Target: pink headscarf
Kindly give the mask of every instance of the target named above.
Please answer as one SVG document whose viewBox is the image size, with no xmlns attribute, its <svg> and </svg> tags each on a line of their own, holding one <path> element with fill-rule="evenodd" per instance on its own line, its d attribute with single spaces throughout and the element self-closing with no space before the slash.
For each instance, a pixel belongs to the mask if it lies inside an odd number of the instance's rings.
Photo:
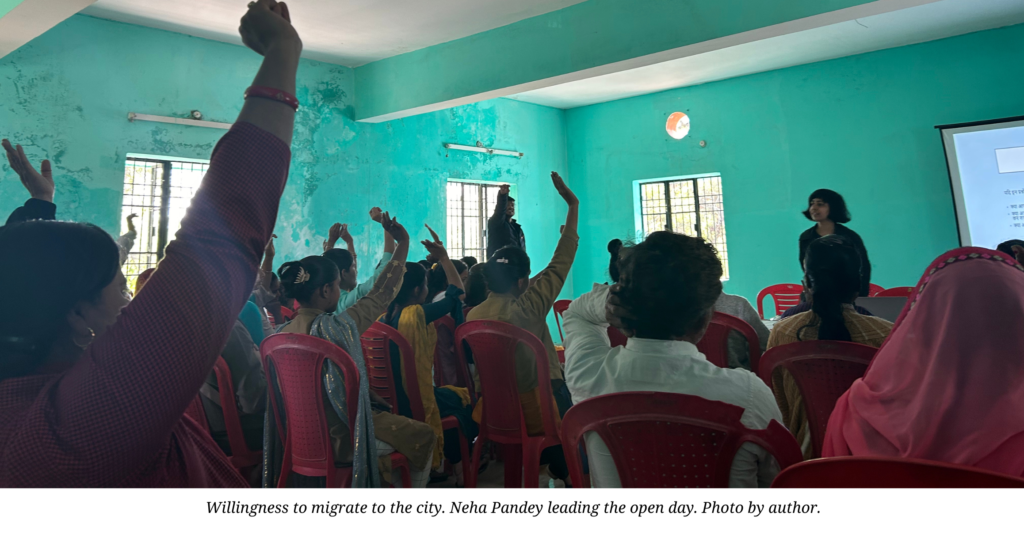
<svg viewBox="0 0 1024 554">
<path fill-rule="evenodd" d="M 982 248 L 962 248 L 945 253 L 929 266 L 892 330 L 862 379 L 858 379 L 837 403 L 827 428 L 822 456 L 886 456 L 925 459 L 972 466 L 1024 477 L 1024 268 L 1004 254 Z"/>
</svg>

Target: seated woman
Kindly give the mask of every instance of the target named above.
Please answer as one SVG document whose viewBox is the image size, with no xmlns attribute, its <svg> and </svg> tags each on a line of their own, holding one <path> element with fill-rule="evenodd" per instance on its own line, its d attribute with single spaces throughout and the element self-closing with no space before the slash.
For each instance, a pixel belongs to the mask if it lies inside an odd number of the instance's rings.
<svg viewBox="0 0 1024 554">
<path fill-rule="evenodd" d="M 723 291 L 714 305 L 714 311 L 733 316 L 743 320 L 751 326 L 757 335 L 759 342 L 758 346 L 763 354 L 766 349 L 770 333 L 757 312 L 746 298 L 741 296 L 728 294 Z M 728 338 L 728 366 L 733 367 L 741 367 L 745 369 L 751 369 L 750 350 L 746 338 L 737 331 L 730 331 Z"/>
<path fill-rule="evenodd" d="M 811 310 L 782 320 L 773 327 L 768 342 L 768 349 L 795 342 L 815 340 L 831 340 L 853 342 L 879 348 L 892 329 L 892 323 L 879 318 L 862 315 L 855 311 L 853 304 L 860 291 L 861 283 L 860 271 L 861 255 L 851 242 L 841 236 L 832 235 L 815 240 L 807 248 L 805 263 L 805 288 L 810 296 Z M 773 374 L 773 388 L 787 428 L 796 436 L 806 459 L 812 455 L 811 438 L 801 393 L 790 373 L 783 368 Z"/>
<path fill-rule="evenodd" d="M 264 1 L 252 3 L 240 24 L 244 43 L 265 56 L 239 118 L 214 149 L 209 169 L 159 267 L 137 299 L 129 304 L 126 280 L 120 269 L 117 244 L 104 230 L 89 224 L 33 220 L 6 226 L 0 233 L 0 290 L 19 292 L 5 295 L 5 308 L 20 317 L 0 321 L 0 487 L 245 487 L 245 481 L 195 422 L 183 415 L 214 364 L 252 288 L 263 246 L 270 237 L 289 167 L 294 107 L 273 97 L 294 97 L 301 42 L 288 20 L 286 5 Z M 17 170 L 22 180 L 53 182 L 45 164 L 41 175 L 23 158 Z"/>
<path fill-rule="evenodd" d="M 772 419 L 781 421 L 781 416 L 768 387 L 754 374 L 746 370 L 718 368 L 706 360 L 696 347 L 710 322 L 715 304 L 721 293 L 722 265 L 713 246 L 699 238 L 659 231 L 651 234 L 644 242 L 623 252 L 619 265 L 619 284 L 612 287 L 597 284 L 592 291 L 573 301 L 564 314 L 564 325 L 567 360 L 565 371 L 566 382 L 575 402 L 611 393 L 635 391 L 667 392 L 694 395 L 743 407 L 742 424 L 753 429 L 765 429 Z M 779 470 L 776 461 L 761 447 L 746 442 L 738 451 L 731 467 L 730 487 L 768 487 Z M 585 437 L 594 487 L 621 487 L 619 477 L 609 451 L 599 437 Z M 606 331 L 610 322 L 630 337 L 626 346 L 610 347 Z"/>
<path fill-rule="evenodd" d="M 311 256 L 295 262 L 287 262 L 282 267 L 280 278 L 287 295 L 296 299 L 300 307 L 292 321 L 279 328 L 279 332 L 305 334 L 331 341 L 343 349 L 352 357 L 360 371 L 361 386 L 359 411 L 362 419 L 354 424 L 355 432 L 347 422 L 345 394 L 337 384 L 342 382 L 337 369 L 330 363 L 324 377 L 324 408 L 337 464 L 354 464 L 353 487 L 372 487 L 378 485 L 377 474 L 368 464 L 379 457 L 386 474 L 390 472 L 388 454 L 397 451 L 409 458 L 413 487 L 424 487 L 428 481 L 435 435 L 429 425 L 390 413 L 389 406 L 361 385 L 367 381 L 360 337 L 387 308 L 403 279 L 404 263 L 408 250 L 408 233 L 384 214 L 382 224 L 400 242 L 393 258 L 386 266 L 369 293 L 344 312 L 332 313 L 338 304 L 341 275 L 336 265 L 323 256 Z M 276 482 L 276 466 L 266 474 L 265 485 Z M 377 441 L 355 440 L 357 451 L 353 451 L 353 431 L 359 439 L 375 436 Z M 371 401 L 381 407 L 371 413 Z"/>
<path fill-rule="evenodd" d="M 550 263 L 531 283 L 530 274 L 530 260 L 525 251 L 515 245 L 499 248 L 487 263 L 483 264 L 489 294 L 486 300 L 471 310 L 466 321 L 493 320 L 509 323 L 529 331 L 541 340 L 547 352 L 552 391 L 559 415 L 563 415 L 573 404 L 566 386 L 547 322 L 547 316 L 564 284 L 575 257 L 579 238 L 577 232 L 579 201 L 557 173 L 552 172 L 551 177 L 556 190 L 568 206 L 565 224 Z M 539 398 L 536 364 L 532 352 L 519 348 L 516 357 L 516 375 L 518 390 L 528 432 L 532 435 L 544 433 L 539 403 L 552 401 Z M 550 454 L 552 475 L 564 481 L 569 478 L 560 447 L 552 447 L 556 454 Z"/>
<path fill-rule="evenodd" d="M 448 386 L 439 388 L 434 387 L 433 371 L 442 371 L 432 366 L 439 341 L 433 322 L 448 314 L 459 324 L 463 322 L 462 305 L 460 299 L 462 282 L 444 247 L 438 242 L 422 241 L 429 252 L 439 260 L 438 265 L 446 271 L 449 284 L 442 299 L 425 305 L 428 295 L 427 272 L 417 263 L 407 263 L 405 278 L 401 288 L 380 321 L 398 330 L 413 348 L 415 360 L 402 360 L 396 346 L 391 344 L 391 356 L 395 382 L 398 407 L 402 415 L 413 418 L 407 392 L 411 386 L 417 389 L 423 405 L 425 420 L 434 431 L 437 441 L 433 455 L 433 468 L 439 469 L 442 455 L 455 466 L 457 481 L 462 481 L 460 444 L 457 429 L 442 431 L 441 419 L 454 415 L 458 419 L 471 444 L 476 435 L 476 425 L 472 418 L 472 409 L 467 389 Z M 417 383 L 409 383 L 403 371 L 404 363 L 415 363 Z M 451 346 L 451 336 L 447 345 Z"/>
<path fill-rule="evenodd" d="M 484 272 L 486 264 L 477 264 L 470 268 L 464 281 L 465 291 L 466 291 L 464 303 L 467 307 L 473 307 L 477 306 L 485 301 L 489 293 L 486 283 Z"/>
<path fill-rule="evenodd" d="M 876 355 L 862 380 L 858 379 L 838 401 L 830 418 L 823 446 L 823 456 L 879 456 L 923 459 L 958 464 L 1024 477 L 1024 372 L 1020 371 L 1024 353 L 1024 249 L 1018 253 L 1019 263 L 1002 253 L 980 248 L 960 248 L 939 256 L 924 273 L 887 340 Z"/>
<path fill-rule="evenodd" d="M 438 261 L 429 271 L 427 275 L 427 281 L 428 287 L 427 298 L 433 302 L 437 302 L 445 298 L 448 288 L 452 282 L 449 276 L 449 271 Z M 462 284 L 459 285 L 460 290 L 465 288 L 464 283 L 468 280 L 469 274 L 469 270 L 464 262 L 457 260 L 448 260 L 454 269 L 454 274 L 458 276 Z M 460 292 L 461 296 L 460 300 L 464 299 L 465 294 Z"/>
<path fill-rule="evenodd" d="M 373 287 L 375 282 L 387 264 L 392 258 L 395 251 L 395 240 L 389 233 L 385 232 L 384 237 L 384 251 L 371 277 L 362 283 L 358 283 L 358 267 L 353 238 L 349 232 L 346 225 L 336 223 L 329 231 L 329 238 L 325 245 L 324 256 L 336 264 L 341 272 L 341 291 L 336 312 L 340 313 L 351 307 L 361 298 L 369 293 Z M 378 207 L 373 207 L 369 214 L 371 220 L 380 223 L 383 211 Z M 346 243 L 347 249 L 333 248 L 339 237 Z"/>
</svg>

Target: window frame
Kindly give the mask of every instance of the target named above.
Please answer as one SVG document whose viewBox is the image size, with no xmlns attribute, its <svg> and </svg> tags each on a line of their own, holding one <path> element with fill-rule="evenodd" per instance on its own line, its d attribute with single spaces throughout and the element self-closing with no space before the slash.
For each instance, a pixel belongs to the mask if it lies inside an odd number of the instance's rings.
<svg viewBox="0 0 1024 554">
<path fill-rule="evenodd" d="M 509 195 L 517 199 L 516 206 L 518 219 L 521 204 L 518 198 L 516 185 L 509 182 L 469 179 L 447 178 L 445 184 L 445 245 L 453 259 L 459 259 L 466 256 L 475 256 L 479 262 L 486 262 L 487 228 L 487 222 L 493 212 L 494 205 L 487 200 L 487 189 L 497 189 L 504 185 L 508 185 L 510 189 Z M 477 198 L 479 209 L 480 248 L 466 248 L 466 209 L 465 186 L 462 187 L 463 194 L 460 199 L 459 216 L 461 223 L 458 227 L 460 234 L 457 248 L 452 235 L 453 231 L 452 218 L 456 217 L 451 210 L 451 199 L 448 195 L 451 185 L 472 185 L 477 186 Z"/>
<path fill-rule="evenodd" d="M 699 184 L 701 179 L 717 178 L 719 182 L 721 201 L 721 209 L 708 211 L 721 211 L 721 219 L 723 228 L 721 245 L 710 242 L 715 245 L 723 264 L 723 281 L 728 281 L 731 275 L 728 263 L 728 253 L 727 234 L 725 230 L 724 185 L 720 172 L 667 177 L 633 181 L 635 231 L 639 242 L 655 231 L 665 230 L 704 238 L 701 223 L 702 219 L 701 208 L 703 201 Z M 647 229 L 646 216 L 655 215 L 655 212 L 645 211 L 644 198 L 644 187 L 656 184 L 663 184 L 664 219 L 667 229 Z M 692 192 L 693 204 L 693 211 L 673 212 L 671 183 L 689 182 L 688 186 Z M 694 217 L 694 229 L 688 230 L 675 229 L 672 224 L 673 214 L 689 214 Z"/>
</svg>

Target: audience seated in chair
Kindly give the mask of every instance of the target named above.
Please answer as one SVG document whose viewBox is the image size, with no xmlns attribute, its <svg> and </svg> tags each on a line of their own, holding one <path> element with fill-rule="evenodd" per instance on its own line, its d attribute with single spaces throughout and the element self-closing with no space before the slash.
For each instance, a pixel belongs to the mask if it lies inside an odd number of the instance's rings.
<svg viewBox="0 0 1024 554">
<path fill-rule="evenodd" d="M 353 238 L 347 230 L 347 226 L 336 222 L 329 231 L 328 240 L 324 243 L 325 250 L 323 256 L 335 263 L 341 273 L 341 290 L 336 313 L 340 313 L 350 308 L 361 298 L 367 295 L 372 289 L 375 282 L 395 253 L 395 242 L 393 237 L 385 231 L 384 238 L 384 251 L 371 277 L 362 283 L 357 283 L 358 267 Z M 381 223 L 382 212 L 379 207 L 375 207 L 370 210 L 370 220 Z M 346 243 L 347 249 L 333 248 L 339 238 Z"/>
<path fill-rule="evenodd" d="M 384 213 L 381 225 L 399 241 L 392 259 L 388 262 L 369 293 L 344 312 L 332 313 L 339 301 L 341 276 L 336 264 L 321 255 L 283 264 L 280 278 L 287 295 L 298 300 L 300 307 L 294 320 L 280 328 L 280 332 L 305 334 L 330 341 L 347 351 L 361 371 L 361 379 L 366 379 L 360 337 L 386 309 L 394 297 L 403 278 L 409 238 L 406 231 Z M 435 436 L 429 425 L 390 413 L 390 406 L 374 395 L 368 394 L 359 399 L 365 403 L 376 403 L 372 416 L 374 443 L 367 439 L 353 441 L 347 419 L 344 393 L 332 386 L 341 379 L 331 380 L 330 368 L 325 376 L 324 405 L 336 463 L 351 463 L 355 460 L 372 460 L 379 457 L 385 474 L 390 473 L 388 455 L 395 450 L 409 458 L 413 487 L 424 487 L 428 481 Z M 373 479 L 365 483 L 353 482 L 354 487 L 373 486 Z M 367 451 L 353 453 L 353 442 Z"/>
<path fill-rule="evenodd" d="M 235 125 L 219 140 L 204 180 L 143 294 L 129 304 L 126 278 L 121 271 L 118 246 L 104 230 L 89 224 L 24 219 L 52 216 L 53 181 L 49 161 L 35 171 L 22 150 L 3 141 L 11 163 L 35 201 L 0 232 L 0 289 L 19 293 L 6 295 L 6 309 L 20 317 L 0 319 L 0 446 L 0 487 L 245 487 L 247 483 L 192 419 L 183 416 L 216 360 L 253 286 L 263 246 L 270 237 L 288 171 L 295 110 L 280 102 L 254 96 L 246 99 Z M 253 84 L 293 95 L 301 45 L 283 4 L 252 3 L 240 26 L 243 42 L 266 56 Z"/>
<path fill-rule="evenodd" d="M 529 434 L 534 435 L 544 433 L 539 403 L 555 401 L 560 415 L 564 414 L 573 404 L 566 386 L 547 322 L 547 316 L 564 284 L 575 257 L 579 238 L 577 234 L 578 200 L 557 173 L 552 172 L 551 177 L 556 189 L 569 206 L 564 227 L 549 265 L 530 282 L 530 260 L 525 251 L 516 246 L 508 246 L 498 249 L 484 265 L 489 294 L 486 300 L 468 313 L 467 321 L 494 320 L 512 324 L 532 333 L 542 341 L 548 354 L 553 399 L 539 398 L 536 367 L 532 353 L 521 346 L 517 350 L 516 369 L 520 400 L 522 404 Z M 542 460 L 550 464 L 549 470 L 557 479 L 568 480 L 568 472 L 560 446 L 547 449 Z M 478 405 L 474 414 L 478 422 L 482 406 Z"/>
<path fill-rule="evenodd" d="M 1024 352 L 1024 249 L 1014 250 L 1020 262 L 1003 253 L 979 248 L 961 248 L 939 256 L 926 270 L 889 337 L 865 373 L 837 403 L 828 425 L 823 448 L 823 456 L 879 456 L 921 459 L 965 465 L 1024 478 L 1024 374 L 1021 370 Z"/>
<path fill-rule="evenodd" d="M 221 355 L 231 372 L 232 384 L 236 398 L 236 406 L 246 445 L 250 450 L 257 452 L 263 449 L 264 418 L 267 407 L 267 389 L 265 375 L 258 348 L 246 327 L 239 318 L 235 323 L 229 335 Z M 200 393 L 211 435 L 220 448 L 227 456 L 232 455 L 224 418 L 216 372 L 211 371 L 200 389 Z"/>
<path fill-rule="evenodd" d="M 827 340 L 854 342 L 878 348 L 892 330 L 892 323 L 882 319 L 857 313 L 852 304 L 859 294 L 861 283 L 860 270 L 861 256 L 849 240 L 837 235 L 818 238 L 808 246 L 805 261 L 805 287 L 810 297 L 811 310 L 782 320 L 773 327 L 768 343 L 768 349 L 798 341 Z M 784 367 L 773 373 L 773 389 L 786 426 L 796 437 L 807 459 L 812 456 L 811 438 L 801 393 L 795 381 Z"/>
<path fill-rule="evenodd" d="M 765 429 L 772 419 L 781 421 L 781 415 L 767 386 L 754 374 L 746 370 L 719 368 L 708 362 L 696 346 L 710 322 L 716 302 L 721 294 L 722 265 L 713 246 L 701 239 L 662 231 L 653 233 L 643 243 L 622 252 L 619 262 L 619 283 L 611 287 L 599 285 L 573 302 L 564 314 L 567 360 L 565 371 L 566 381 L 573 398 L 578 401 L 616 392 L 647 391 L 680 393 L 728 403 L 745 408 L 740 422 L 751 429 Z M 733 463 L 729 482 L 731 487 L 768 487 L 779 470 L 778 464 L 763 448 L 750 444 L 743 444 Z M 619 477 L 606 446 L 596 437 L 587 441 L 592 483 L 595 487 L 619 487 Z M 626 347 L 610 348 L 606 328 L 611 322 L 630 337 Z"/>
<path fill-rule="evenodd" d="M 438 261 L 439 268 L 448 274 L 446 278 L 447 285 L 442 298 L 428 304 L 428 272 L 418 264 L 406 262 L 406 272 L 401 288 L 379 321 L 398 330 L 412 348 L 415 360 L 401 360 L 399 349 L 392 342 L 390 349 L 399 413 L 407 417 L 413 417 L 408 398 L 407 387 L 416 387 L 422 402 L 426 422 L 433 430 L 436 436 L 432 467 L 440 469 L 442 456 L 455 466 L 457 482 L 462 480 L 462 462 L 458 429 L 443 430 L 441 419 L 452 416 L 456 417 L 465 431 L 470 444 L 475 436 L 476 425 L 472 418 L 469 390 L 450 386 L 435 388 L 433 376 L 434 364 L 438 336 L 433 322 L 447 315 L 452 317 L 458 325 L 463 320 L 462 305 L 459 298 L 462 293 L 462 283 L 457 269 L 435 234 L 435 242 L 423 241 L 424 246 Z M 415 363 L 418 383 L 406 382 L 403 363 Z"/>
</svg>

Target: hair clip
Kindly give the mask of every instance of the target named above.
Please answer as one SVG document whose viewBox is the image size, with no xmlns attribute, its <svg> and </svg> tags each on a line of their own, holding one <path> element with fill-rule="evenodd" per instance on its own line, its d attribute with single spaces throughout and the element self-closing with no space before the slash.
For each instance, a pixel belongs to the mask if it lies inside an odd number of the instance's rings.
<svg viewBox="0 0 1024 554">
<path fill-rule="evenodd" d="M 498 263 L 508 264 L 509 262 L 509 260 L 505 258 L 498 258 L 500 259 L 495 259 L 495 262 Z"/>
<path fill-rule="evenodd" d="M 311 275 L 302 267 L 300 267 L 299 272 L 294 282 L 296 284 L 300 284 L 310 281 Z"/>
</svg>

